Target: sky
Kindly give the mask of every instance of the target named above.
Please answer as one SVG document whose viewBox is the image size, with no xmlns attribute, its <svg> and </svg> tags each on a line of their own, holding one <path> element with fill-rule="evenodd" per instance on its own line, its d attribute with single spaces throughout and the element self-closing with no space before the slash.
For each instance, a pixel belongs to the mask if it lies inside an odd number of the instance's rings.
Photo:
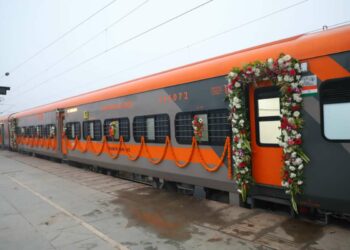
<svg viewBox="0 0 350 250">
<path fill-rule="evenodd" d="M 321 30 L 323 26 L 333 27 L 338 24 L 350 21 L 350 0 L 253 0 L 247 1 L 227 0 L 72 0 L 0 0 L 0 86 L 12 87 L 6 96 L 0 97 L 0 115 L 9 114 L 120 83 L 137 78 L 227 53 L 300 34 Z M 7 71 L 10 75 L 4 76 Z"/>
</svg>

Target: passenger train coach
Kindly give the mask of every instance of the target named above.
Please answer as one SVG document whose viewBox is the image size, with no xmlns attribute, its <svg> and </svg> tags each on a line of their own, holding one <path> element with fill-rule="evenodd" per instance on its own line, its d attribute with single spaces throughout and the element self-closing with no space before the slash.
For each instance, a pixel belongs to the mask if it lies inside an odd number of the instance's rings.
<svg viewBox="0 0 350 250">
<path fill-rule="evenodd" d="M 231 69 L 257 60 L 264 61 L 268 58 L 276 58 L 283 52 L 301 61 L 304 105 L 302 111 L 305 122 L 303 133 L 303 147 L 311 161 L 305 166 L 303 192 L 298 199 L 299 207 L 310 207 L 343 215 L 350 214 L 350 30 L 350 26 L 343 26 L 321 32 L 301 35 L 217 57 L 120 84 L 0 118 L 0 144 L 3 149 L 32 153 L 101 167 L 107 169 L 132 173 L 136 176 L 147 176 L 156 182 L 176 183 L 178 187 L 186 188 L 208 195 L 216 190 L 229 194 L 231 203 L 238 200 L 237 186 L 233 178 L 234 173 L 232 155 L 232 130 L 225 93 L 226 76 Z M 264 109 L 263 103 L 270 102 L 274 109 L 280 110 L 280 92 L 265 83 L 266 87 L 245 89 L 249 118 L 253 184 L 249 187 L 248 204 L 258 200 L 289 204 L 289 199 L 281 185 L 283 169 L 282 150 L 274 137 L 276 126 L 269 126 L 269 122 L 276 124 L 276 115 L 259 116 Z M 203 123 L 201 140 L 195 139 L 192 121 L 194 117 L 202 119 Z M 277 133 L 280 126 L 280 118 L 277 118 Z"/>
</svg>

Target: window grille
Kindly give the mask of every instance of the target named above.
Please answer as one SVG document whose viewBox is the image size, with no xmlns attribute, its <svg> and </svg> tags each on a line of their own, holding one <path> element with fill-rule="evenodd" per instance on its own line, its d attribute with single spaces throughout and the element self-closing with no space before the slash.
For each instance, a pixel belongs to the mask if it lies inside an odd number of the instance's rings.
<svg viewBox="0 0 350 250">
<path fill-rule="evenodd" d="M 109 119 L 104 120 L 104 134 L 106 137 L 108 141 L 119 141 L 121 136 L 122 136 L 124 141 L 126 142 L 130 140 L 130 123 L 128 118 L 113 118 Z M 112 122 L 113 131 L 111 131 L 111 124 Z"/>
<path fill-rule="evenodd" d="M 39 125 L 35 127 L 35 137 L 37 137 L 42 138 L 44 135 L 44 127 L 43 125 Z"/>
<path fill-rule="evenodd" d="M 101 121 L 99 120 L 95 120 L 91 121 L 84 121 L 83 124 L 83 138 L 86 140 L 89 135 L 91 139 L 91 140 L 98 141 L 100 141 L 102 138 L 102 134 Z"/>
<path fill-rule="evenodd" d="M 66 129 L 65 133 L 67 137 L 67 138 L 71 140 L 76 138 L 77 136 L 80 141 L 81 137 L 81 127 L 80 122 L 68 122 L 70 123 L 66 123 Z"/>
<path fill-rule="evenodd" d="M 191 144 L 194 135 L 194 131 L 192 126 L 192 122 L 195 115 L 196 115 L 203 119 L 204 123 L 203 130 L 203 138 L 200 142 L 200 144 L 209 145 L 223 145 L 225 142 L 227 136 L 231 136 L 232 131 L 231 129 L 231 125 L 228 119 L 228 110 L 224 109 L 214 110 L 195 112 L 185 112 L 176 114 L 175 119 L 175 135 L 176 139 L 179 144 Z"/>
<path fill-rule="evenodd" d="M 23 135 L 22 132 L 22 128 L 20 127 L 16 127 L 15 130 L 16 135 L 19 136 Z"/>
<path fill-rule="evenodd" d="M 56 125 L 54 124 L 48 124 L 44 126 L 43 135 L 43 137 L 47 138 L 51 138 L 55 136 L 56 134 Z"/>
<path fill-rule="evenodd" d="M 134 118 L 133 123 L 133 130 L 134 138 L 136 142 L 141 142 L 141 136 L 144 136 L 146 142 L 164 143 L 167 136 L 170 136 L 170 120 L 168 114 L 158 114 L 160 115 L 143 116 L 139 116 Z"/>
<path fill-rule="evenodd" d="M 28 136 L 30 137 L 34 137 L 35 135 L 35 127 L 33 126 L 29 126 L 28 129 Z"/>
</svg>

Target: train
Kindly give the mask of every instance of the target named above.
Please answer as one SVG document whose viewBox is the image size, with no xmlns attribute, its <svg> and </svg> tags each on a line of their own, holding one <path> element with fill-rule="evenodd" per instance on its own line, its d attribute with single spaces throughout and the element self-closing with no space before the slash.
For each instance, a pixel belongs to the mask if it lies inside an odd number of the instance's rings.
<svg viewBox="0 0 350 250">
<path fill-rule="evenodd" d="M 0 117 L 0 149 L 30 153 L 93 166 L 113 171 L 128 173 L 135 178 L 145 177 L 157 186 L 176 183 L 175 187 L 189 190 L 200 196 L 206 197 L 215 192 L 225 194 L 229 203 L 242 204 L 233 176 L 232 137 L 232 125 L 229 119 L 229 108 L 225 100 L 227 75 L 233 67 L 241 67 L 246 63 L 278 57 L 281 52 L 298 59 L 303 67 L 302 78 L 305 84 L 303 92 L 304 106 L 302 111 L 305 122 L 303 133 L 303 148 L 311 160 L 305 169 L 303 191 L 298 200 L 299 207 L 310 208 L 325 214 L 332 214 L 350 217 L 350 209 L 350 112 L 350 26 L 346 25 L 318 32 L 304 34 L 223 55 L 162 72 L 20 112 Z M 253 206 L 258 200 L 279 204 L 290 204 L 289 199 L 282 186 L 282 164 L 280 144 L 262 143 L 269 136 L 266 130 L 260 130 L 259 105 L 267 98 L 279 99 L 279 92 L 267 86 L 256 89 L 250 87 L 245 94 L 249 101 L 246 108 L 250 118 L 252 153 L 252 176 L 254 181 L 250 188 L 247 203 Z M 200 118 L 203 126 L 200 141 L 194 138 L 193 117 Z"/>
</svg>

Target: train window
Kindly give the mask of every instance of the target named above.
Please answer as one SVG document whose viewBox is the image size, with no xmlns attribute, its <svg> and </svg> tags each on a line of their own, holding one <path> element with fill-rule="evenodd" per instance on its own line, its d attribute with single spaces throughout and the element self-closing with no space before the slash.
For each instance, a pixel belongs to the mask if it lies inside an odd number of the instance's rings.
<svg viewBox="0 0 350 250">
<path fill-rule="evenodd" d="M 16 127 L 15 132 L 17 136 L 19 136 L 23 135 L 22 132 L 22 128 L 20 127 Z"/>
<path fill-rule="evenodd" d="M 44 130 L 43 132 L 44 128 L 43 130 L 43 125 L 39 125 L 35 127 L 35 137 L 37 137 L 42 138 L 44 134 Z"/>
<path fill-rule="evenodd" d="M 27 133 L 27 128 L 25 127 L 21 127 L 21 135 L 24 136 L 28 136 Z"/>
<path fill-rule="evenodd" d="M 195 112 L 189 112 L 177 113 L 175 117 L 175 135 L 176 139 L 179 144 L 191 144 L 194 133 L 192 125 L 193 120 L 195 115 L 202 119 L 204 124 L 203 127 L 203 134 L 200 143 L 207 145 L 223 145 L 227 137 L 231 135 L 231 125 L 228 119 L 228 110 L 224 109 L 220 109 L 218 110 L 214 110 Z"/>
<path fill-rule="evenodd" d="M 256 89 L 255 94 L 256 122 L 257 140 L 257 144 L 261 146 L 273 146 L 278 147 L 279 139 L 281 132 L 280 125 L 281 127 L 280 104 L 280 93 L 278 87 L 265 87 Z"/>
<path fill-rule="evenodd" d="M 48 124 L 44 126 L 43 135 L 43 137 L 48 138 L 52 138 L 56 136 L 56 125 L 54 124 Z"/>
<path fill-rule="evenodd" d="M 108 141 L 119 141 L 121 136 L 122 136 L 124 141 L 126 142 L 130 140 L 130 128 L 129 119 L 127 118 L 112 118 L 110 119 L 106 119 L 104 122 L 104 134 L 106 137 Z"/>
<path fill-rule="evenodd" d="M 35 135 L 35 127 L 33 126 L 29 126 L 28 129 L 28 136 L 30 137 L 34 137 Z"/>
<path fill-rule="evenodd" d="M 86 140 L 89 135 L 91 139 L 91 140 L 98 141 L 100 141 L 102 138 L 102 134 L 101 121 L 99 120 L 95 120 L 91 121 L 84 121 L 83 124 L 83 138 Z"/>
<path fill-rule="evenodd" d="M 65 132 L 66 135 L 68 139 L 75 139 L 77 137 L 80 141 L 81 135 L 81 127 L 80 122 L 68 122 L 70 123 L 66 123 Z"/>
<path fill-rule="evenodd" d="M 350 141 L 350 116 L 348 115 L 350 112 L 350 77 L 345 78 L 328 80 L 321 84 L 320 89 L 321 118 L 322 133 L 325 139 L 331 141 L 342 142 L 346 142 Z"/>
<path fill-rule="evenodd" d="M 142 136 L 144 136 L 146 142 L 164 143 L 167 136 L 170 136 L 170 120 L 168 114 L 158 114 L 160 115 L 141 116 L 135 117 L 133 121 L 133 128 L 134 138 L 136 142 L 140 142 Z"/>
</svg>

